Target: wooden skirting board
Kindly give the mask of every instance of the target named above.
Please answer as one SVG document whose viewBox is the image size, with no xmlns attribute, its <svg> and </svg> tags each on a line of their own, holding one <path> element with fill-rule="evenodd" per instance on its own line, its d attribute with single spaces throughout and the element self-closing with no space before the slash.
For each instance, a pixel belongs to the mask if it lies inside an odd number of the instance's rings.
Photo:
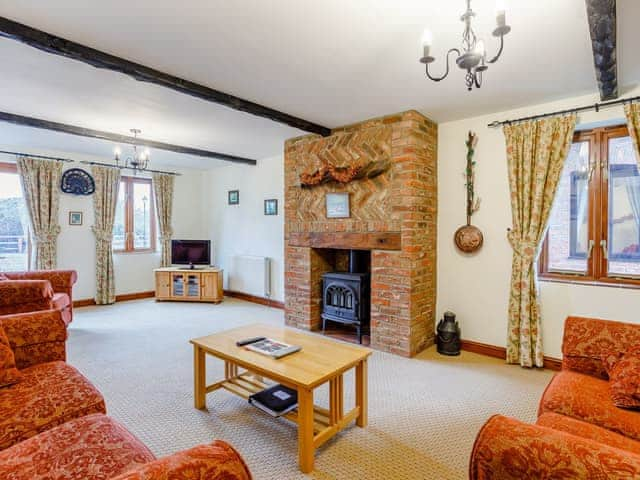
<svg viewBox="0 0 640 480">
<path fill-rule="evenodd" d="M 146 291 L 144 292 L 139 292 L 126 294 L 116 295 L 116 302 L 119 302 L 133 300 L 148 298 L 151 298 L 155 296 L 155 291 Z M 81 299 L 73 302 L 74 308 L 81 307 L 96 305 L 95 300 L 93 299 Z"/>
<path fill-rule="evenodd" d="M 501 359 L 506 359 L 506 348 L 467 340 L 461 340 L 461 350 L 467 351 L 483 355 Z M 562 360 L 545 356 L 544 359 L 544 368 L 557 371 L 561 369 Z"/>
<path fill-rule="evenodd" d="M 259 304 L 275 308 L 284 309 L 284 303 L 279 301 L 274 300 L 256 296 L 244 293 L 227 290 L 224 290 L 225 297 L 226 296 L 237 298 L 250 302 Z"/>
</svg>

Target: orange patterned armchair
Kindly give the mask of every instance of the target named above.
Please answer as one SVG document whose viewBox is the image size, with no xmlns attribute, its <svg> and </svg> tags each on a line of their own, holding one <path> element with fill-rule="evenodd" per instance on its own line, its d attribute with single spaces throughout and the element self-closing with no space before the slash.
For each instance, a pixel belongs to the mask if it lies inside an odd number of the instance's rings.
<svg viewBox="0 0 640 480">
<path fill-rule="evenodd" d="M 62 312 L 64 320 L 68 325 L 72 320 L 73 302 L 72 295 L 72 289 L 77 280 L 77 273 L 72 270 L 44 270 L 40 271 L 16 272 L 0 273 L 0 315 L 19 313 L 32 312 L 43 310 L 57 309 Z"/>
<path fill-rule="evenodd" d="M 521 480 L 545 478 L 565 478 L 569 479 L 596 478 L 609 479 L 640 478 L 640 412 L 616 407 L 611 398 L 608 377 L 601 359 L 612 352 L 624 352 L 632 347 L 640 345 L 640 325 L 570 316 L 566 321 L 563 342 L 563 358 L 562 371 L 556 374 L 546 389 L 540 402 L 538 419 L 535 425 L 528 425 L 517 420 L 501 416 L 494 416 L 483 426 L 477 437 L 471 457 L 469 477 L 473 480 L 506 479 Z"/>
</svg>

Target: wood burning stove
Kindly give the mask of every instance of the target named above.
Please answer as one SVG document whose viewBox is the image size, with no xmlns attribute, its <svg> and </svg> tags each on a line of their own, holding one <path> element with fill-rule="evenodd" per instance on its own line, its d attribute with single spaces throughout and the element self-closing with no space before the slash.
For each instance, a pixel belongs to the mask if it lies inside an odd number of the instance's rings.
<svg viewBox="0 0 640 480">
<path fill-rule="evenodd" d="M 366 270 L 366 256 L 368 252 L 349 250 L 349 272 L 330 272 L 322 275 L 322 286 L 323 290 L 322 303 L 322 328 L 325 332 L 327 320 L 355 326 L 359 343 L 362 343 L 362 335 L 369 332 L 370 302 L 370 275 Z"/>
</svg>

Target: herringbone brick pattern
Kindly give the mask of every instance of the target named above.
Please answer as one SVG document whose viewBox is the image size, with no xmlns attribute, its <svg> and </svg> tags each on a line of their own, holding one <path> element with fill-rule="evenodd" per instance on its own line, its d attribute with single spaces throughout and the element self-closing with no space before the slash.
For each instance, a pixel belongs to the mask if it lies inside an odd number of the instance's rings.
<svg viewBox="0 0 640 480">
<path fill-rule="evenodd" d="M 390 201 L 393 169 L 372 178 L 365 178 L 346 184 L 333 183 L 320 185 L 310 188 L 296 188 L 290 192 L 292 199 L 297 205 L 294 218 L 289 218 L 288 225 L 291 232 L 323 231 L 322 224 L 327 223 L 325 197 L 327 192 L 348 192 L 351 204 L 351 218 L 346 221 L 345 228 L 352 231 L 385 231 L 391 227 L 399 228 L 399 217 L 393 214 Z M 341 133 L 325 138 L 314 138 L 307 142 L 298 144 L 290 151 L 292 171 L 290 177 L 292 183 L 300 179 L 301 174 L 314 172 L 328 165 L 339 167 L 347 167 L 355 163 L 388 163 L 391 158 L 391 140 L 392 128 L 386 125 L 373 127 L 360 131 Z M 395 220 L 393 226 L 387 224 Z"/>
</svg>

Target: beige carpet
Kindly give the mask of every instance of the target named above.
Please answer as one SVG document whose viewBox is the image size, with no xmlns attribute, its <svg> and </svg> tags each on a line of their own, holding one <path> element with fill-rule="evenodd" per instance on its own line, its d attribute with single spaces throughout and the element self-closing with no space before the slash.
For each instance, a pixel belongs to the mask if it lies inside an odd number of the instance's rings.
<svg viewBox="0 0 640 480">
<path fill-rule="evenodd" d="M 505 365 L 500 361 L 465 352 L 459 357 L 442 357 L 432 348 L 412 360 L 377 352 L 371 358 L 369 372 L 369 426 L 363 430 L 353 425 L 316 452 L 316 471 L 308 477 L 300 473 L 297 466 L 296 427 L 285 420 L 274 420 L 250 406 L 243 400 L 225 391 L 214 392 L 207 397 L 208 413 L 194 410 L 192 396 L 192 352 L 188 339 L 235 326 L 258 322 L 283 324 L 283 312 L 230 298 L 220 305 L 168 303 L 156 303 L 151 300 L 124 302 L 112 306 L 78 308 L 70 328 L 69 361 L 93 381 L 105 396 L 109 413 L 144 441 L 156 455 L 161 456 L 218 438 L 229 441 L 243 454 L 257 480 L 310 478 L 319 479 L 466 479 L 468 459 L 476 432 L 490 415 L 500 413 L 530 421 L 534 421 L 538 400 L 551 376 L 550 372 L 531 371 Z M 221 378 L 223 371 L 221 362 L 209 361 L 208 381 Z M 345 377 L 346 405 L 353 405 L 353 375 Z M 317 403 L 328 405 L 326 388 L 317 394 Z"/>
</svg>

